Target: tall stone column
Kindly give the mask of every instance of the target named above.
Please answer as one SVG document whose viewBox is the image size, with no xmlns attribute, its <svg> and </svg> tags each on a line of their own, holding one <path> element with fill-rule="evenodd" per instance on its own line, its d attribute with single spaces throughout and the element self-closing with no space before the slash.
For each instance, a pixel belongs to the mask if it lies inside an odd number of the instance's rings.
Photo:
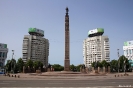
<svg viewBox="0 0 133 88">
<path fill-rule="evenodd" d="M 70 54 L 69 49 L 69 18 L 68 11 L 69 11 L 67 7 L 66 9 L 65 22 L 65 54 L 64 67 L 64 71 L 70 71 L 70 65 L 69 52 Z"/>
</svg>

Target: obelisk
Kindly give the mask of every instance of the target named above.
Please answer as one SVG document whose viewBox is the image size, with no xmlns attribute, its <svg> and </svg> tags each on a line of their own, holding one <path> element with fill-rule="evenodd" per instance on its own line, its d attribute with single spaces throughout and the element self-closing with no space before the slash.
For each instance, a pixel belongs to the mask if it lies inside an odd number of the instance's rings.
<svg viewBox="0 0 133 88">
<path fill-rule="evenodd" d="M 68 12 L 69 10 L 67 6 L 66 10 L 65 21 L 65 54 L 64 67 L 64 71 L 69 71 L 70 69 L 70 65 L 69 52 L 69 17 Z"/>
</svg>

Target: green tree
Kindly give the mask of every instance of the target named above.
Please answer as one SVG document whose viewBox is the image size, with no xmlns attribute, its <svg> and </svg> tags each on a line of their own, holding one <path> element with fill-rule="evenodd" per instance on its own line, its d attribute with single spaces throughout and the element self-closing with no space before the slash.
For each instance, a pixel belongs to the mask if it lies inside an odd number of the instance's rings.
<svg viewBox="0 0 133 88">
<path fill-rule="evenodd" d="M 110 63 L 111 72 L 117 71 L 118 69 L 118 61 L 116 60 L 112 60 Z"/>
<path fill-rule="evenodd" d="M 82 64 L 75 66 L 78 72 L 79 70 L 80 72 L 80 66 L 81 68 Z"/>
<path fill-rule="evenodd" d="M 72 70 L 73 72 L 76 67 L 72 64 L 73 65 L 70 65 L 71 70 Z"/>
<path fill-rule="evenodd" d="M 94 67 L 95 67 L 95 62 L 91 63 L 91 66 Z"/>
<path fill-rule="evenodd" d="M 126 69 L 129 69 L 131 65 L 130 64 L 128 60 L 128 58 L 126 58 L 123 54 L 121 57 L 120 55 L 119 62 L 119 66 L 120 64 L 119 69 L 122 71 L 124 71 L 124 65 L 126 65 Z M 124 62 L 125 60 L 125 64 Z"/>
<path fill-rule="evenodd" d="M 9 72 L 11 71 L 11 60 L 7 60 L 6 67 L 6 71 Z"/>
<path fill-rule="evenodd" d="M 33 62 L 30 58 L 26 63 L 27 64 L 25 64 L 27 68 L 29 66 L 31 69 L 33 66 Z"/>
<path fill-rule="evenodd" d="M 103 67 L 107 67 L 108 65 L 109 64 L 105 61 L 107 60 L 103 60 L 101 63 Z"/>
<path fill-rule="evenodd" d="M 34 61 L 33 65 L 35 69 L 39 69 L 40 68 L 38 67 L 43 68 L 43 63 L 42 62 L 37 60 L 38 61 Z"/>
<path fill-rule="evenodd" d="M 23 70 L 24 63 L 22 59 L 23 58 L 19 58 L 17 62 L 17 65 L 16 66 L 19 72 L 22 72 Z"/>
<path fill-rule="evenodd" d="M 101 62 L 98 61 L 97 63 L 98 67 L 103 67 Z"/>
<path fill-rule="evenodd" d="M 53 67 L 55 71 L 63 71 L 64 69 L 64 67 L 58 64 L 55 64 L 51 66 Z"/>
</svg>

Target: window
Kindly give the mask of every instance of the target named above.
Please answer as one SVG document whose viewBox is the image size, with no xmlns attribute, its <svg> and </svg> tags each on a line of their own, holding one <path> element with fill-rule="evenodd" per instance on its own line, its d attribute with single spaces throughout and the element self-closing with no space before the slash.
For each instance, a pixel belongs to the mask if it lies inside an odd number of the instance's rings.
<svg viewBox="0 0 133 88">
<path fill-rule="evenodd" d="M 132 54 L 131 48 L 130 50 L 129 48 L 129 53 Z"/>
<path fill-rule="evenodd" d="M 128 50 L 126 50 L 126 54 L 128 55 Z"/>
</svg>

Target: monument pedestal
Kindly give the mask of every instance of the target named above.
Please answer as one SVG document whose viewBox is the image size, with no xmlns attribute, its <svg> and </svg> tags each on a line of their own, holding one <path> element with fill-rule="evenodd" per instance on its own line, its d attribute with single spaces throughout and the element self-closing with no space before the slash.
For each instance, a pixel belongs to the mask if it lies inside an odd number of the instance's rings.
<svg viewBox="0 0 133 88">
<path fill-rule="evenodd" d="M 93 73 L 98 73 L 98 70 L 93 70 Z"/>
<path fill-rule="evenodd" d="M 70 71 L 70 60 L 65 58 L 64 63 L 64 71 Z"/>
<path fill-rule="evenodd" d="M 108 66 L 108 73 L 110 73 L 110 66 Z"/>
<path fill-rule="evenodd" d="M 104 66 L 103 69 L 103 73 L 105 73 L 106 68 Z"/>
<path fill-rule="evenodd" d="M 100 67 L 98 67 L 98 72 L 100 72 Z"/>
<path fill-rule="evenodd" d="M 94 67 L 92 67 L 92 72 L 94 72 Z"/>
<path fill-rule="evenodd" d="M 46 70 L 49 72 L 52 70 L 49 68 Z"/>
</svg>

